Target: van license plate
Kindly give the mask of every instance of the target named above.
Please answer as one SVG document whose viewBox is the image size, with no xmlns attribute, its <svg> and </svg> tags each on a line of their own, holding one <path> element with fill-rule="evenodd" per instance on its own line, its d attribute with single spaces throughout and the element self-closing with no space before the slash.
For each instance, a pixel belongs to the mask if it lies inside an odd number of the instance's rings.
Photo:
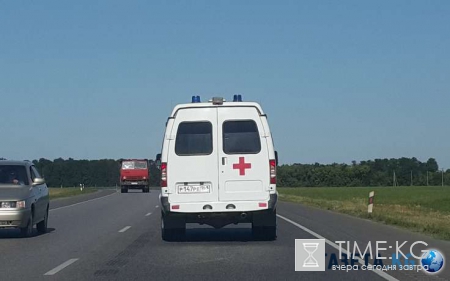
<svg viewBox="0 0 450 281">
<path fill-rule="evenodd" d="M 210 193 L 211 188 L 210 185 L 190 185 L 186 186 L 182 185 L 179 185 L 178 188 L 178 193 L 181 194 L 203 193 Z"/>
</svg>

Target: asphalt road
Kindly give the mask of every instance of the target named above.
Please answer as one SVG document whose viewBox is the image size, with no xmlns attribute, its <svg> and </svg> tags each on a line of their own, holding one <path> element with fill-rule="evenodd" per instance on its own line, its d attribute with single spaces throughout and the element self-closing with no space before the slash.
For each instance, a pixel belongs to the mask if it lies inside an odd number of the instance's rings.
<svg viewBox="0 0 450 281">
<path fill-rule="evenodd" d="M 368 241 L 383 240 L 391 244 L 397 241 L 410 241 L 401 249 L 406 254 L 412 241 L 422 240 L 428 243 L 430 248 L 436 248 L 450 257 L 450 243 L 436 240 L 395 228 L 348 216 L 290 203 L 278 202 L 278 239 L 274 241 L 256 241 L 252 239 L 249 225 L 235 225 L 217 230 L 206 226 L 188 225 L 186 240 L 178 242 L 166 242 L 161 240 L 160 229 L 160 213 L 157 191 L 146 194 L 139 191 L 122 194 L 107 190 L 79 197 L 52 201 L 49 223 L 49 233 L 28 238 L 20 238 L 16 230 L 0 230 L 0 280 L 205 280 L 391 280 L 450 280 L 450 266 L 439 276 L 430 276 L 422 272 L 400 271 L 373 272 L 360 270 L 347 272 L 328 269 L 323 272 L 295 272 L 295 239 L 310 239 L 323 237 L 328 240 L 325 263 L 328 267 L 333 255 L 338 255 L 338 250 L 334 247 L 335 241 L 357 241 L 358 245 L 367 245 Z M 393 264 L 388 259 L 385 264 Z M 338 261 L 339 266 L 346 264 Z M 391 254 L 387 249 L 387 257 Z"/>
</svg>

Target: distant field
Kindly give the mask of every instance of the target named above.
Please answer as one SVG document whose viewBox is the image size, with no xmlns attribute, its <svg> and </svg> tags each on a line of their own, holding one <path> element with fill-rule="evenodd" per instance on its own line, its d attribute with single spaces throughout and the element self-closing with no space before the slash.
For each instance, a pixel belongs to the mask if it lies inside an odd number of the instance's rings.
<svg viewBox="0 0 450 281">
<path fill-rule="evenodd" d="M 442 239 L 450 240 L 450 187 L 374 187 L 370 188 L 364 187 L 328 187 L 326 188 L 279 188 L 280 199 L 286 201 L 295 202 L 348 214 L 364 218 L 368 218 L 391 225 L 395 225 L 426 234 Z M 370 217 L 367 213 L 368 195 L 370 191 L 375 191 L 374 206 L 373 213 Z"/>
<path fill-rule="evenodd" d="M 51 199 L 61 198 L 66 197 L 74 196 L 78 195 L 91 193 L 96 191 L 96 189 L 92 188 L 86 188 L 81 191 L 80 188 L 49 188 L 50 198 Z"/>
</svg>

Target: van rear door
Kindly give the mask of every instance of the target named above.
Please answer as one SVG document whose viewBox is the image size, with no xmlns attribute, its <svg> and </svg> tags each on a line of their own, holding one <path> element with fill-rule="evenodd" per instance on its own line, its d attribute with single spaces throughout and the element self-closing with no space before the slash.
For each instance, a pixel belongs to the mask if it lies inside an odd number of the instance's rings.
<svg viewBox="0 0 450 281">
<path fill-rule="evenodd" d="M 268 147 L 262 122 L 258 110 L 254 107 L 218 107 L 218 140 L 219 162 L 219 201 L 261 201 L 268 200 L 269 196 L 270 173 Z"/>
<path fill-rule="evenodd" d="M 217 108 L 189 108 L 179 110 L 175 118 L 170 136 L 169 149 L 167 164 L 167 178 L 170 195 L 168 201 L 172 203 L 197 202 L 213 202 L 218 201 L 218 169 L 217 132 Z"/>
</svg>

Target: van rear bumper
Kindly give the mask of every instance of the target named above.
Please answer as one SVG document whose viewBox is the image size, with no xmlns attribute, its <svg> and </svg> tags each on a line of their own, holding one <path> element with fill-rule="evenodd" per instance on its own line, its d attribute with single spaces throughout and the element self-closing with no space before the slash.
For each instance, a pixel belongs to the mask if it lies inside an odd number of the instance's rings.
<svg viewBox="0 0 450 281">
<path fill-rule="evenodd" d="M 176 213 L 218 213 L 247 212 L 267 210 L 271 210 L 276 208 L 278 198 L 278 194 L 277 193 L 273 194 L 270 194 L 270 197 L 268 201 L 244 201 L 222 202 L 209 202 L 183 203 L 179 203 L 169 202 L 168 197 L 161 196 L 160 198 L 162 211 L 165 213 L 169 212 Z M 266 203 L 266 205 L 260 205 L 260 203 Z M 234 206 L 234 208 L 230 207 Z"/>
</svg>

